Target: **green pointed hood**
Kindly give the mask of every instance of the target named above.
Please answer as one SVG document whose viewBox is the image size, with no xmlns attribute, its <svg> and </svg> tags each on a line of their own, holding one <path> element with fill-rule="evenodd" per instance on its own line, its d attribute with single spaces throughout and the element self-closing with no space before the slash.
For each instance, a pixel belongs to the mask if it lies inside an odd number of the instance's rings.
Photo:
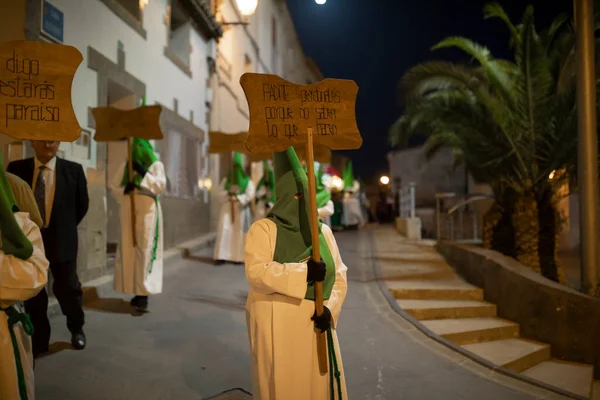
<svg viewBox="0 0 600 400">
<path fill-rule="evenodd" d="M 276 246 L 274 254 L 274 261 L 281 263 L 292 262 L 300 262 L 307 259 L 312 253 L 312 246 L 309 213 L 310 209 L 308 199 L 308 178 L 294 149 L 290 147 L 286 152 L 274 153 L 274 160 L 275 190 L 277 200 L 269 212 L 267 218 L 271 219 L 277 226 L 277 233 Z M 327 267 L 326 279 L 323 285 L 323 294 L 325 300 L 329 298 L 335 279 L 335 265 L 326 241 L 321 231 L 321 226 L 319 222 L 319 241 L 321 256 Z M 309 284 L 307 289 L 306 298 L 314 301 L 314 285 Z M 297 193 L 302 193 L 301 197 L 295 198 Z"/>
<path fill-rule="evenodd" d="M 14 214 L 19 211 L 12 189 L 8 181 L 3 165 L 2 153 L 0 153 L 0 248 L 5 254 L 9 254 L 23 260 L 29 259 L 33 252 L 33 244 L 27 238 L 19 226 Z"/>
<path fill-rule="evenodd" d="M 344 170 L 343 174 L 344 190 L 352 189 L 354 185 L 354 177 L 353 172 L 352 161 L 349 161 Z"/>
<path fill-rule="evenodd" d="M 271 203 L 275 203 L 276 199 L 275 186 L 275 178 L 273 170 L 267 161 L 263 161 L 263 175 L 259 181 L 256 190 L 258 191 L 263 186 L 265 186 L 267 191 L 271 193 L 271 197 L 266 199 L 259 199 Z"/>
<path fill-rule="evenodd" d="M 132 162 L 136 162 L 143 166 L 147 171 L 152 164 L 158 160 L 158 158 L 154 151 L 153 147 L 148 140 L 134 137 L 132 140 L 131 153 L 132 151 Z M 127 185 L 129 174 L 128 164 L 126 164 L 123 178 L 121 184 L 123 186 Z M 134 172 L 134 183 L 139 186 L 143 178 L 136 172 Z"/>
<path fill-rule="evenodd" d="M 243 165 L 242 157 L 242 153 L 235 152 L 233 155 L 234 159 L 233 166 L 233 170 L 229 172 L 226 183 L 225 189 L 229 191 L 232 184 L 238 186 L 240 190 L 240 193 L 244 193 L 251 178 L 245 173 Z M 233 183 L 232 180 L 232 173 L 233 172 Z"/>
<path fill-rule="evenodd" d="M 331 199 L 331 195 L 327 188 L 323 182 L 323 176 L 324 172 L 322 166 L 317 162 L 315 162 L 316 191 L 317 207 L 320 208 L 325 207 Z"/>
</svg>

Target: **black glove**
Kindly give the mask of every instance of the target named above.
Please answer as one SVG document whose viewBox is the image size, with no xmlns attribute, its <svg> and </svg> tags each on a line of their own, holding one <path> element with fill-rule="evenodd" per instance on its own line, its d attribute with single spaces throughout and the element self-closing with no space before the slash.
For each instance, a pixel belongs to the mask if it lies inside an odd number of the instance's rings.
<svg viewBox="0 0 600 400">
<path fill-rule="evenodd" d="M 137 186 L 132 182 L 128 182 L 124 190 L 124 194 L 127 195 L 134 190 Z"/>
<path fill-rule="evenodd" d="M 331 325 L 331 321 L 332 317 L 329 309 L 325 306 L 324 307 L 323 313 L 319 316 L 317 316 L 316 311 L 311 319 L 315 324 L 316 328 L 323 332 L 327 331 L 330 327 Z"/>
<path fill-rule="evenodd" d="M 307 276 L 307 282 L 316 281 L 320 282 L 324 281 L 326 273 L 326 264 L 323 262 L 317 262 L 310 258 L 307 262 L 308 271 Z"/>
<path fill-rule="evenodd" d="M 147 171 L 142 165 L 135 161 L 133 161 L 132 164 L 133 170 L 142 176 L 144 176 L 147 172 Z"/>
</svg>

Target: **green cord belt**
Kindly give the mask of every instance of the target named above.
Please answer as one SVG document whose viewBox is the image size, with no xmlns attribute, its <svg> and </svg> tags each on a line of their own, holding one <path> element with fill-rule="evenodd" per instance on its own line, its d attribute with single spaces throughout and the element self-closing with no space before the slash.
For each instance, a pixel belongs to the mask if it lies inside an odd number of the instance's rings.
<svg viewBox="0 0 600 400">
<path fill-rule="evenodd" d="M 327 333 L 328 351 L 328 355 L 330 367 L 330 392 L 331 400 L 335 400 L 335 389 L 334 391 L 335 384 L 337 384 L 338 394 L 338 400 L 342 400 L 341 375 L 338 365 L 335 350 L 335 346 L 332 335 L 331 328 L 328 328 Z"/>
<path fill-rule="evenodd" d="M 155 197 L 156 213 L 156 218 L 155 231 L 152 251 L 149 270 L 149 273 L 152 273 L 153 264 L 156 259 L 156 255 L 157 251 L 159 236 L 159 214 L 160 212 L 159 207 L 158 197 Z"/>
<path fill-rule="evenodd" d="M 14 327 L 17 323 L 21 322 L 25 332 L 30 337 L 33 333 L 33 325 L 28 314 L 17 311 L 14 307 L 2 308 L 0 306 L 0 310 L 6 312 L 8 319 L 8 325 L 10 333 L 13 349 L 17 374 L 20 400 L 28 400 L 26 385 L 22 363 L 20 353 L 16 336 L 14 331 Z"/>
</svg>

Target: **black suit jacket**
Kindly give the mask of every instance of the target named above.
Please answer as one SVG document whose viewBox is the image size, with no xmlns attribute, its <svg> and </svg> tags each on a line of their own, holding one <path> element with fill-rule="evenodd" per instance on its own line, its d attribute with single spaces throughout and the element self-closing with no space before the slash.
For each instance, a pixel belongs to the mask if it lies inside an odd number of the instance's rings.
<svg viewBox="0 0 600 400">
<path fill-rule="evenodd" d="M 87 183 L 83 169 L 80 164 L 57 158 L 56 163 L 55 194 L 48 227 L 41 230 L 46 256 L 51 263 L 62 263 L 76 260 L 78 249 L 78 237 L 77 226 L 87 213 L 89 202 L 87 187 Z M 35 164 L 33 157 L 23 160 L 13 161 L 7 166 L 7 171 L 18 176 L 26 182 L 33 188 L 32 180 L 33 180 Z"/>
</svg>

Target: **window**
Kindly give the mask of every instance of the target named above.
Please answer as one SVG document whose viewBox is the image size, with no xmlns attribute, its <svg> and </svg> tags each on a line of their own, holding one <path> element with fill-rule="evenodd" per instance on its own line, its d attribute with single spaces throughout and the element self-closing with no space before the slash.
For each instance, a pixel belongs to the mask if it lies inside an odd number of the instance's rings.
<svg viewBox="0 0 600 400">
<path fill-rule="evenodd" d="M 244 73 L 249 73 L 253 72 L 252 60 L 251 59 L 248 55 L 247 53 L 245 56 L 244 69 Z"/>
<path fill-rule="evenodd" d="M 181 66 L 188 67 L 190 62 L 190 56 L 191 50 L 190 41 L 191 23 L 190 18 L 186 11 L 181 4 L 179 0 L 171 0 L 171 3 L 169 17 L 168 50 L 171 56 L 177 58 L 174 62 L 178 65 L 180 64 L 176 61 L 181 61 Z"/>
<path fill-rule="evenodd" d="M 198 138 L 185 135 L 173 130 L 169 130 L 166 140 L 167 150 L 166 154 L 165 167 L 168 182 L 167 189 L 168 194 L 175 197 L 197 197 L 201 194 L 198 188 L 198 181 L 201 176 L 201 166 L 202 156 L 200 140 Z"/>
<path fill-rule="evenodd" d="M 116 2 L 122 6 L 124 10 L 125 10 L 129 13 L 137 20 L 141 20 L 140 0 L 116 0 Z"/>
</svg>

